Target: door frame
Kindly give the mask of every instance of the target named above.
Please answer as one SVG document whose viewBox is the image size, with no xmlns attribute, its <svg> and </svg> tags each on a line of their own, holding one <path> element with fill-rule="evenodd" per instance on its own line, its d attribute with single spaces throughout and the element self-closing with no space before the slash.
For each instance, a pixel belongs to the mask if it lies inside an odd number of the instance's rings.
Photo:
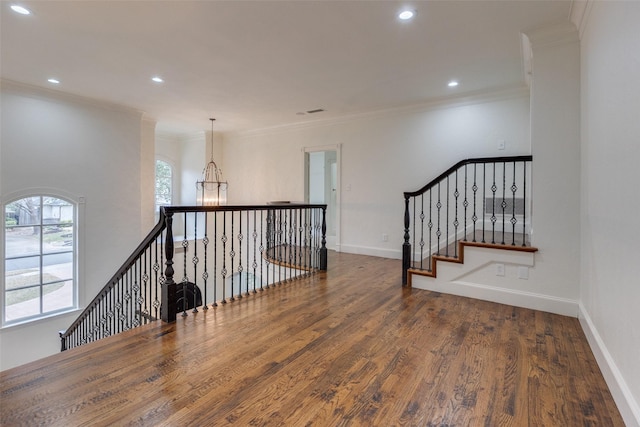
<svg viewBox="0 0 640 427">
<path fill-rule="evenodd" d="M 303 159 L 304 193 L 304 202 L 309 204 L 309 153 L 317 152 L 336 151 L 336 195 L 335 218 L 335 226 L 336 232 L 335 239 L 327 237 L 327 248 L 340 252 L 341 234 L 341 147 L 342 143 L 331 145 L 316 146 L 308 147 L 303 147 L 302 151 Z"/>
</svg>

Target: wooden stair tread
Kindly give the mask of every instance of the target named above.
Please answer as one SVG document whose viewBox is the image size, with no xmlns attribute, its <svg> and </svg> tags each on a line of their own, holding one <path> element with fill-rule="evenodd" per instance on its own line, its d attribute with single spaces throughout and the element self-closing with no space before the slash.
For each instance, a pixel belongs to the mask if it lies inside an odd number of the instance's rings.
<svg viewBox="0 0 640 427">
<path fill-rule="evenodd" d="M 458 241 L 458 256 L 434 255 L 430 257 L 431 268 L 427 270 L 412 268 L 408 268 L 407 281 L 407 285 L 411 287 L 413 274 L 428 277 L 437 277 L 437 261 L 441 261 L 462 264 L 464 263 L 464 246 L 475 247 L 481 247 L 500 250 L 505 250 L 534 253 L 538 251 L 538 247 L 506 244 L 466 241 Z"/>
</svg>

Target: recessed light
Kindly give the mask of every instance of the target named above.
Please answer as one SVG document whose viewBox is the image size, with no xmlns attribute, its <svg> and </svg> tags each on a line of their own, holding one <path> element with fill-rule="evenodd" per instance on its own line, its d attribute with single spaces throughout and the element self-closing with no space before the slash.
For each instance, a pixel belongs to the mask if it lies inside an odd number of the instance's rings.
<svg viewBox="0 0 640 427">
<path fill-rule="evenodd" d="M 153 76 L 151 80 L 156 83 L 161 83 L 165 81 L 160 77 L 158 76 Z"/>
<path fill-rule="evenodd" d="M 459 85 L 459 82 L 454 80 L 453 80 L 448 83 L 448 87 L 455 87 Z"/>
<path fill-rule="evenodd" d="M 30 15 L 31 13 L 31 11 L 26 8 L 22 6 L 16 5 L 11 5 L 11 9 L 15 12 L 24 15 Z"/>
<path fill-rule="evenodd" d="M 58 84 L 61 82 L 57 79 L 53 78 L 49 78 L 47 81 L 50 83 L 54 84 Z"/>
<path fill-rule="evenodd" d="M 402 20 L 409 20 L 415 16 L 415 11 L 411 10 L 404 10 L 398 14 L 398 18 Z"/>
</svg>

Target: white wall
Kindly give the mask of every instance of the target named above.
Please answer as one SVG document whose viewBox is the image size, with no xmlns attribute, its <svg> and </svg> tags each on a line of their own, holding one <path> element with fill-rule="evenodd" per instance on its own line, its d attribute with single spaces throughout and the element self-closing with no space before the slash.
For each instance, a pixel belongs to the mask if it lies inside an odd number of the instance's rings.
<svg viewBox="0 0 640 427">
<path fill-rule="evenodd" d="M 529 97 L 526 88 L 489 94 L 472 100 L 456 100 L 446 103 L 347 118 L 338 121 L 227 135 L 224 140 L 224 161 L 228 174 L 230 203 L 264 203 L 271 200 L 304 200 L 304 159 L 303 148 L 341 144 L 341 239 L 340 246 L 343 251 L 400 258 L 403 233 L 403 192 L 417 189 L 461 159 L 481 156 L 518 155 L 530 153 L 529 127 Z M 497 150 L 500 140 L 506 141 L 506 150 Z M 389 242 L 382 242 L 382 233 L 389 235 Z"/>
<path fill-rule="evenodd" d="M 141 229 L 143 205 L 141 190 L 141 169 L 146 168 L 141 161 L 141 114 L 136 111 L 104 105 L 73 97 L 2 82 L 1 111 L 1 199 L 5 201 L 30 189 L 58 191 L 76 200 L 85 199 L 80 227 L 80 302 L 82 306 L 96 294 L 136 246 L 147 231 Z M 58 331 L 67 327 L 77 313 L 22 325 L 5 328 L 0 331 L 0 369 L 5 369 L 40 358 L 59 351 Z M 5 275 L 1 265 L 0 274 Z"/>
<path fill-rule="evenodd" d="M 581 321 L 627 425 L 640 425 L 640 311 L 638 307 L 640 300 L 640 230 L 637 223 L 640 201 L 638 186 L 640 182 L 640 69 L 640 2 L 592 2 L 587 8 L 587 14 L 582 21 L 581 50 L 582 176 L 581 255 Z"/>
</svg>

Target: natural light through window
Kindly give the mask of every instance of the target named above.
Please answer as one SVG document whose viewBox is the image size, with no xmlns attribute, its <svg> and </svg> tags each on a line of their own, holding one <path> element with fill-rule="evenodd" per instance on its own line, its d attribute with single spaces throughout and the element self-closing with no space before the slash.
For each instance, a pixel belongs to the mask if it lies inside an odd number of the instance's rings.
<svg viewBox="0 0 640 427">
<path fill-rule="evenodd" d="M 172 204 L 172 168 L 170 164 L 162 160 L 156 160 L 155 173 L 155 199 L 156 211 L 158 211 L 160 206 L 167 206 Z"/>
<path fill-rule="evenodd" d="M 76 206 L 69 201 L 54 197 L 42 196 L 31 196 L 11 202 L 5 206 L 4 244 L 5 248 L 4 301 L 4 325 L 35 319 L 55 313 L 76 308 L 76 221 Z"/>
</svg>

